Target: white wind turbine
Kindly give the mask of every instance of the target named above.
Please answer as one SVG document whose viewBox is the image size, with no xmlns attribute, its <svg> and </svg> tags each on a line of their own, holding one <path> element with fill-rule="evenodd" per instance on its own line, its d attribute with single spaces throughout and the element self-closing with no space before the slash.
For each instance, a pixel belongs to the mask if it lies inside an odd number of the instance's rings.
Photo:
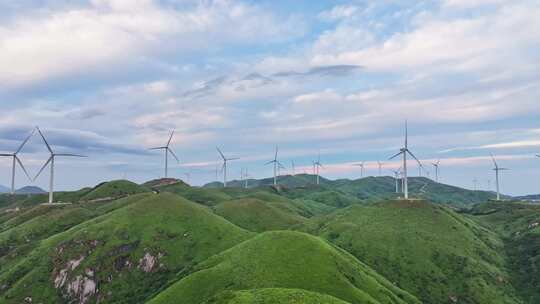
<svg viewBox="0 0 540 304">
<path fill-rule="evenodd" d="M 416 157 L 408 148 L 408 129 L 407 120 L 405 123 L 405 142 L 404 147 L 399 150 L 401 151 L 388 159 L 393 159 L 401 155 L 403 156 L 403 186 L 404 198 L 407 199 L 409 198 L 408 193 L 408 186 L 407 165 L 407 154 L 408 154 L 414 158 L 418 163 L 421 166 L 420 162 Z"/>
<path fill-rule="evenodd" d="M 50 156 L 33 180 L 35 181 L 50 163 L 50 169 L 49 192 L 49 198 L 48 203 L 53 205 L 54 193 L 54 166 L 56 157 L 86 157 L 86 156 L 74 154 L 56 153 L 53 151 L 40 129 L 36 127 L 37 130 L 44 142 L 50 154 Z"/>
<path fill-rule="evenodd" d="M 377 161 L 378 167 L 378 175 L 381 176 L 382 176 L 382 167 L 384 164 L 379 161 Z"/>
<path fill-rule="evenodd" d="M 247 189 L 248 187 L 248 180 L 250 176 L 248 172 L 248 168 L 245 168 L 241 169 L 241 180 L 245 181 L 244 182 L 244 188 Z"/>
<path fill-rule="evenodd" d="M 397 170 L 392 170 L 390 171 L 394 174 L 395 184 L 395 192 L 398 193 L 399 193 L 399 183 L 401 171 L 401 168 Z"/>
<path fill-rule="evenodd" d="M 353 166 L 357 166 L 361 168 L 361 178 L 365 177 L 364 176 L 364 171 L 365 165 L 364 167 L 364 162 L 359 163 L 361 164 L 353 164 Z"/>
<path fill-rule="evenodd" d="M 435 169 L 436 181 L 438 184 L 439 180 L 439 173 L 440 163 L 440 159 L 438 159 L 437 162 L 431 164 L 433 165 Z"/>
<path fill-rule="evenodd" d="M 166 145 L 165 146 L 150 148 L 150 150 L 162 150 L 164 151 L 165 163 L 165 173 L 164 177 L 167 178 L 168 176 L 168 156 L 169 152 L 176 160 L 178 164 L 179 163 L 179 159 L 170 147 L 171 142 L 174 135 L 175 131 L 172 131 Z"/>
<path fill-rule="evenodd" d="M 502 171 L 511 170 L 507 168 L 503 168 L 499 167 L 492 153 L 491 156 L 495 167 L 492 169 L 495 171 L 496 175 L 496 185 L 497 199 L 499 202 L 500 198 L 500 189 L 499 176 L 499 172 Z"/>
<path fill-rule="evenodd" d="M 223 161 L 222 172 L 223 170 L 223 183 L 225 188 L 227 185 L 227 167 L 228 161 L 238 160 L 240 158 L 226 158 L 224 154 L 222 152 L 217 146 L 216 148 L 220 155 Z"/>
<path fill-rule="evenodd" d="M 323 166 L 320 160 L 320 152 L 318 155 L 318 158 L 316 162 L 313 162 L 314 169 L 316 172 L 316 184 L 319 185 L 320 185 L 320 168 L 324 167 Z"/>
<path fill-rule="evenodd" d="M 8 154 L 0 154 L 0 157 L 11 157 L 12 159 L 11 182 L 11 194 L 14 195 L 15 193 L 15 183 L 16 165 L 18 164 L 21 168 L 30 181 L 31 180 L 32 180 L 20 159 L 19 160 L 18 154 L 22 149 L 28 141 L 34 134 L 36 129 L 34 128 L 31 133 L 25 139 L 17 149 L 14 153 Z"/>
<path fill-rule="evenodd" d="M 265 165 L 273 164 L 273 185 L 276 186 L 277 186 L 277 177 L 279 174 L 279 169 L 281 168 L 285 169 L 285 167 L 279 162 L 277 158 L 278 156 L 278 146 L 276 146 L 275 149 L 275 156 L 273 160 L 266 163 Z"/>
<path fill-rule="evenodd" d="M 292 175 L 295 176 L 296 174 L 295 166 L 295 162 L 293 161 L 291 161 L 291 165 Z"/>
</svg>

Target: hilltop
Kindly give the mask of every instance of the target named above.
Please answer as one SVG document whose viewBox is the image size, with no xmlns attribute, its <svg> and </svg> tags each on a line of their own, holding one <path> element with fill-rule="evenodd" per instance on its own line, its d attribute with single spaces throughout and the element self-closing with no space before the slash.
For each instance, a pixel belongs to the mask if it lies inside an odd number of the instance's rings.
<svg viewBox="0 0 540 304">
<path fill-rule="evenodd" d="M 181 280 L 156 296 L 149 304 L 171 303 L 178 299 L 194 304 L 216 301 L 223 301 L 225 297 L 230 297 L 230 291 L 255 292 L 268 288 L 285 288 L 326 294 L 349 303 L 420 303 L 417 299 L 396 287 L 365 265 L 346 253 L 313 236 L 295 232 L 266 232 L 209 259 L 198 266 L 193 274 Z M 270 302 L 277 303 L 278 292 L 283 293 L 288 292 L 280 289 L 267 293 L 265 299 Z M 322 297 L 314 296 L 321 302 Z"/>
<path fill-rule="evenodd" d="M 445 303 L 455 298 L 460 303 L 519 303 L 512 285 L 508 283 L 509 274 L 505 270 L 504 256 L 498 253 L 504 246 L 496 234 L 446 208 L 423 201 L 386 201 L 370 206 L 355 205 L 326 216 L 313 219 L 305 229 L 312 234 L 319 235 L 364 261 L 401 288 L 417 296 L 424 303 Z M 472 289 L 478 290 L 471 294 Z"/>
</svg>

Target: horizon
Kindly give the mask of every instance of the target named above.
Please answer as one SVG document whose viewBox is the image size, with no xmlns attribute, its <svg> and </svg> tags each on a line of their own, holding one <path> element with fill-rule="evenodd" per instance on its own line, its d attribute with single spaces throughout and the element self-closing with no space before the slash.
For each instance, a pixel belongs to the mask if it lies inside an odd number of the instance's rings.
<svg viewBox="0 0 540 304">
<path fill-rule="evenodd" d="M 84 154 L 88 159 L 58 158 L 55 168 L 55 191 L 74 190 L 112 180 L 125 179 L 139 183 L 163 177 L 163 154 L 147 149 L 166 144 L 170 130 L 177 130 L 171 146 L 181 163 L 169 157 L 169 177 L 185 180 L 185 173 L 191 174 L 190 184 L 198 186 L 214 181 L 216 166 L 221 166 L 216 146 L 228 157 L 241 158 L 230 163 L 229 180 L 238 180 L 242 169 L 247 168 L 252 179 L 272 177 L 272 167 L 263 165 L 273 159 L 275 146 L 279 146 L 279 159 L 286 168 L 282 173 L 290 175 L 291 161 L 296 163 L 296 173 L 311 173 L 312 163 L 321 154 L 321 177 L 359 179 L 361 170 L 352 164 L 365 162 L 365 176 L 378 176 L 378 160 L 384 163 L 383 175 L 392 176 L 390 170 L 400 168 L 400 160 L 387 160 L 403 146 L 405 120 L 409 121 L 409 147 L 435 178 L 432 163 L 441 160 L 439 182 L 471 190 L 476 179 L 479 190 L 495 191 L 495 176 L 490 153 L 494 154 L 500 166 L 512 169 L 501 173 L 501 193 L 513 196 L 540 194 L 537 181 L 540 176 L 540 109 L 540 3 L 523 0 L 443 0 L 405 4 L 388 1 L 288 1 L 102 0 L 29 0 L 0 4 L 0 82 L 0 152 L 12 153 L 35 126 L 39 126 L 56 152 Z M 36 135 L 21 152 L 21 159 L 33 177 L 48 158 L 46 147 Z M 48 170 L 33 183 L 17 168 L 16 188 L 36 185 L 48 191 Z M 0 157 L 0 185 L 10 187 L 11 159 Z M 411 177 L 419 175 L 417 165 L 409 159 Z"/>
</svg>

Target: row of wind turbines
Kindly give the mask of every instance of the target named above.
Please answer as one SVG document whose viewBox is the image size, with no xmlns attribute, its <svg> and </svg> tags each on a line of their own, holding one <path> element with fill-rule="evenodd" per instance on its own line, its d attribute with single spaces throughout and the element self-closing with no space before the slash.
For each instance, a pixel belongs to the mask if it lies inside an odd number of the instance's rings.
<svg viewBox="0 0 540 304">
<path fill-rule="evenodd" d="M 49 195 L 48 204 L 54 204 L 54 176 L 55 159 L 58 157 L 87 157 L 83 155 L 64 153 L 58 153 L 54 151 L 39 127 L 35 127 L 14 152 L 1 154 L 0 157 L 12 157 L 11 180 L 11 193 L 15 195 L 15 183 L 16 167 L 18 164 L 30 181 L 35 181 L 49 165 L 50 170 L 49 181 Z M 27 143 L 36 133 L 37 132 L 45 145 L 49 153 L 49 157 L 36 175 L 31 178 L 18 155 Z M 412 157 L 418 164 L 421 176 L 422 174 L 423 165 L 408 147 L 408 125 L 405 121 L 405 137 L 404 146 L 400 148 L 399 152 L 388 159 L 391 160 L 401 156 L 403 163 L 401 167 L 397 170 L 391 170 L 394 174 L 396 185 L 396 193 L 399 193 L 399 180 L 401 180 L 401 188 L 405 199 L 409 199 L 408 178 L 408 156 Z M 174 131 L 172 131 L 165 146 L 155 147 L 149 149 L 151 150 L 163 150 L 165 162 L 164 171 L 164 177 L 168 178 L 169 155 L 173 156 L 178 164 L 180 160 L 171 147 Z M 273 182 L 274 186 L 278 186 L 278 178 L 280 175 L 280 169 L 286 169 L 284 165 L 278 160 L 278 154 L 279 150 L 276 145 L 274 157 L 264 165 L 273 165 Z M 227 157 L 218 146 L 216 149 L 222 161 L 221 171 L 223 174 L 223 186 L 227 188 L 228 170 L 228 165 L 230 161 L 240 160 L 236 157 Z M 499 166 L 494 156 L 491 154 L 495 172 L 497 200 L 500 200 L 500 172 L 510 170 Z M 319 152 L 317 160 L 312 161 L 313 173 L 316 179 L 315 183 L 320 186 L 320 170 L 323 166 Z M 249 176 L 247 168 L 242 168 L 241 177 L 244 182 L 244 188 L 248 186 L 247 182 Z M 439 171 L 441 162 L 439 161 L 432 163 L 435 170 L 435 181 L 439 183 Z M 361 175 L 363 178 L 364 172 L 364 162 L 352 166 L 357 166 L 361 168 Z M 382 171 L 383 163 L 377 161 L 379 172 L 379 176 L 382 176 Z M 295 175 L 295 163 L 291 161 L 293 175 Z M 190 179 L 190 173 L 185 173 L 186 177 Z M 540 153 L 535 156 L 540 158 Z M 216 178 L 218 171 L 216 168 Z"/>
</svg>

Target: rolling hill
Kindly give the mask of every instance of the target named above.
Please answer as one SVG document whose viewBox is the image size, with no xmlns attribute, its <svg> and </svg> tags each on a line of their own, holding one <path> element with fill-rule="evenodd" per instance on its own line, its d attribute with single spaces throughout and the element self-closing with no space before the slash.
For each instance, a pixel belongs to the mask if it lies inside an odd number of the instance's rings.
<svg viewBox="0 0 540 304">
<path fill-rule="evenodd" d="M 472 218 L 484 224 L 491 229 L 498 232 L 502 237 L 505 245 L 504 249 L 508 257 L 509 265 L 511 272 L 511 280 L 519 293 L 526 303 L 540 303 L 540 205 L 517 202 L 509 203 L 491 202 L 477 205 L 470 212 Z"/>
<path fill-rule="evenodd" d="M 349 303 L 421 303 L 413 296 L 401 290 L 347 253 L 313 236 L 296 232 L 264 232 L 263 233 L 205 261 L 197 266 L 194 273 L 177 282 L 156 296 L 149 304 L 172 303 L 179 299 L 192 304 L 217 302 L 228 303 L 224 300 L 231 297 L 230 291 L 257 294 L 266 302 L 277 303 L 277 298 L 286 294 L 292 289 L 325 294 Z M 262 295 L 259 290 L 267 288 L 279 288 Z M 315 303 L 322 303 L 323 298 L 315 294 L 311 294 L 315 299 Z M 254 303 L 238 300 L 237 303 Z M 239 293 L 234 294 L 237 298 Z"/>
<path fill-rule="evenodd" d="M 348 201 L 355 200 L 361 200 L 365 202 L 375 202 L 387 199 L 394 199 L 402 195 L 395 193 L 395 179 L 389 176 L 379 177 L 369 177 L 353 180 L 347 179 L 331 180 L 321 177 L 321 183 L 318 187 L 315 183 L 315 175 L 300 174 L 293 176 L 288 175 L 279 177 L 279 186 L 285 189 L 293 189 L 296 191 L 308 192 L 312 194 L 321 191 L 334 192 L 334 196 L 340 195 L 347 198 Z M 424 177 L 411 177 L 409 180 L 409 192 L 412 197 L 421 198 L 437 203 L 447 204 L 459 208 L 467 208 L 474 204 L 484 202 L 495 198 L 495 193 L 484 191 L 474 191 L 440 183 Z M 256 180 L 249 180 L 249 188 L 266 187 L 271 186 L 274 180 L 270 178 Z M 243 187 L 243 182 L 235 181 L 228 182 L 228 186 L 240 188 Z M 204 185 L 205 188 L 220 188 L 224 184 L 217 182 Z"/>
<path fill-rule="evenodd" d="M 392 178 L 383 177 L 354 180 L 324 180 L 320 187 L 309 183 L 312 175 L 284 178 L 293 185 L 268 186 L 266 180 L 248 189 L 238 188 L 192 187 L 177 179 L 158 179 L 140 185 L 127 181 L 110 181 L 76 191 L 55 193 L 57 200 L 71 203 L 58 206 L 40 205 L 47 200 L 47 194 L 27 195 L 0 195 L 0 303 L 21 303 L 31 298 L 34 303 L 169 303 L 178 296 L 190 303 L 252 304 L 259 303 L 326 303 L 346 304 L 369 303 L 475 303 L 536 304 L 540 296 L 539 270 L 540 234 L 535 224 L 540 222 L 540 206 L 526 203 L 492 202 L 472 203 L 491 193 L 479 193 L 415 178 L 411 183 L 414 195 L 439 197 L 435 204 L 425 200 L 395 200 Z"/>
<path fill-rule="evenodd" d="M 368 264 L 398 286 L 416 296 L 425 303 L 446 303 L 455 299 L 460 303 L 520 303 L 509 280 L 509 275 L 505 270 L 505 257 L 497 253 L 503 246 L 498 236 L 486 229 L 444 207 L 431 204 L 425 201 L 388 201 L 369 206 L 355 205 L 323 217 L 313 219 L 307 231 L 320 236 L 346 250 Z"/>
</svg>

